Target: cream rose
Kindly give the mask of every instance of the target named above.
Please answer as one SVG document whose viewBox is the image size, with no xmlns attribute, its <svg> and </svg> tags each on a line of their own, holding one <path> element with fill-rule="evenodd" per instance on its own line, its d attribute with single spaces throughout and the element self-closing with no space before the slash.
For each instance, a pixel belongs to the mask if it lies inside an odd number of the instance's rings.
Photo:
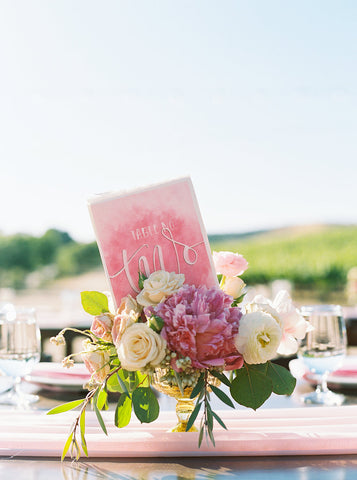
<svg viewBox="0 0 357 480">
<path fill-rule="evenodd" d="M 245 361 L 249 364 L 255 364 L 264 363 L 275 357 L 282 337 L 282 330 L 274 318 L 270 315 L 261 311 L 246 314 L 241 318 L 239 326 L 239 331 L 234 340 L 235 345 L 238 351 L 242 354 Z"/>
<path fill-rule="evenodd" d="M 166 341 L 158 334 L 151 329 L 147 324 L 141 323 L 135 323 L 126 329 L 117 348 L 118 357 L 121 363 L 122 368 L 129 371 L 134 371 L 142 369 L 148 365 L 155 367 L 163 360 L 166 354 Z"/>
<path fill-rule="evenodd" d="M 174 272 L 171 273 L 161 270 L 152 273 L 143 283 L 143 289 L 136 298 L 138 303 L 144 307 L 156 305 L 163 301 L 168 297 L 177 292 L 182 286 L 184 284 L 185 278 L 184 274 L 177 274 Z"/>
<path fill-rule="evenodd" d="M 240 277 L 227 277 L 224 282 L 223 286 L 221 287 L 224 292 L 228 295 L 232 296 L 235 299 L 240 297 L 246 284 L 244 282 Z"/>
</svg>

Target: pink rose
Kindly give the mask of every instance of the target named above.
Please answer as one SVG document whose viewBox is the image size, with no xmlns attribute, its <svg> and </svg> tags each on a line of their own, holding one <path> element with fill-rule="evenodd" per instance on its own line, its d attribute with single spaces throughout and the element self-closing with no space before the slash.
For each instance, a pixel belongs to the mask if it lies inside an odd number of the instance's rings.
<svg viewBox="0 0 357 480">
<path fill-rule="evenodd" d="M 92 376 L 97 382 L 102 383 L 110 371 L 109 361 L 110 357 L 108 352 L 104 350 L 96 350 L 92 349 L 82 353 L 82 358 L 85 365 L 87 369 L 91 374 Z"/>
<path fill-rule="evenodd" d="M 235 253 L 223 251 L 219 252 L 213 251 L 213 259 L 215 267 L 217 274 L 221 274 L 227 277 L 233 277 L 241 275 L 248 267 L 248 263 L 242 255 Z"/>
<path fill-rule="evenodd" d="M 102 315 L 96 316 L 94 318 L 91 326 L 91 330 L 95 335 L 103 340 L 108 342 L 112 342 L 112 337 L 111 332 L 113 324 L 113 315 L 109 313 L 103 313 Z"/>
<path fill-rule="evenodd" d="M 111 331 L 114 345 L 118 346 L 122 336 L 127 328 L 133 324 L 137 322 L 141 314 L 142 308 L 131 295 L 128 295 L 122 299 L 117 311 L 117 315 L 114 317 L 112 331 Z"/>
<path fill-rule="evenodd" d="M 236 307 L 231 307 L 232 298 L 216 287 L 208 289 L 204 286 L 199 287 L 184 285 L 178 292 L 153 308 L 154 313 L 162 318 L 165 323 L 160 335 L 167 341 L 168 349 L 184 357 L 189 357 L 194 368 L 224 367 L 227 371 L 240 368 L 244 361 L 234 344 L 234 339 L 239 329 L 239 321 L 242 315 L 240 309 Z M 171 366 L 175 368 L 175 361 Z"/>
</svg>

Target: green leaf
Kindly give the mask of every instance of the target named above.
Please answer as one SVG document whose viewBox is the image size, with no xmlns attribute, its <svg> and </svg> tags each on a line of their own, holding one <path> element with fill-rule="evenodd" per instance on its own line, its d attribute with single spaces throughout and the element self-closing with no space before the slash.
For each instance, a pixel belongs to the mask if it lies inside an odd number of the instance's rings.
<svg viewBox="0 0 357 480">
<path fill-rule="evenodd" d="M 268 362 L 267 370 L 267 374 L 272 381 L 273 387 L 273 392 L 280 395 L 291 395 L 295 389 L 296 383 L 296 379 L 291 375 L 290 371 L 280 365 L 272 363 L 273 362 Z"/>
<path fill-rule="evenodd" d="M 83 403 L 85 401 L 82 399 L 80 400 L 72 401 L 58 406 L 54 408 L 47 412 L 47 415 L 49 415 L 61 413 L 74 409 Z"/>
<path fill-rule="evenodd" d="M 83 308 L 86 312 L 92 315 L 98 315 L 109 312 L 108 299 L 106 295 L 100 292 L 94 291 L 82 291 L 81 294 L 81 300 Z"/>
<path fill-rule="evenodd" d="M 198 445 L 199 449 L 202 443 L 204 431 L 204 427 L 202 423 L 200 429 L 199 434 Z"/>
<path fill-rule="evenodd" d="M 174 375 L 177 382 L 177 384 L 182 395 L 184 395 L 184 390 L 181 379 L 181 377 L 174 369 Z"/>
<path fill-rule="evenodd" d="M 220 417 L 213 411 L 212 410 L 212 414 L 213 416 L 220 425 L 226 430 L 228 430 L 226 426 Z"/>
<path fill-rule="evenodd" d="M 99 423 L 103 431 L 106 435 L 108 435 L 106 427 L 104 421 L 100 412 L 97 405 L 97 401 L 99 393 L 99 388 L 93 399 L 92 404 L 97 417 Z"/>
<path fill-rule="evenodd" d="M 72 431 L 68 438 L 65 444 L 62 452 L 61 461 L 63 461 L 72 443 L 73 439 L 73 433 Z"/>
<path fill-rule="evenodd" d="M 205 385 L 204 374 L 203 372 L 202 372 L 196 384 L 191 393 L 190 398 L 192 399 L 196 397 L 203 389 Z"/>
<path fill-rule="evenodd" d="M 121 394 L 117 403 L 115 414 L 115 424 L 118 428 L 122 428 L 128 425 L 130 421 L 131 417 L 132 407 L 132 401 L 130 396 L 126 394 Z"/>
<path fill-rule="evenodd" d="M 190 430 L 194 423 L 196 419 L 202 405 L 202 402 L 197 402 L 194 409 L 191 414 L 188 420 L 186 427 L 186 432 Z"/>
<path fill-rule="evenodd" d="M 207 427 L 209 431 L 212 431 L 213 429 L 213 419 L 212 410 L 209 403 L 207 401 L 206 406 L 207 423 Z"/>
<path fill-rule="evenodd" d="M 240 404 L 244 406 L 252 408 L 255 410 L 261 406 L 272 393 L 272 382 L 270 378 L 266 376 L 256 369 L 247 364 L 245 364 L 242 368 L 236 371 L 236 377 L 232 382 L 230 391 L 232 398 Z"/>
<path fill-rule="evenodd" d="M 157 333 L 160 333 L 164 325 L 164 320 L 159 316 L 157 315 L 153 315 L 148 319 L 148 323 L 149 327 Z"/>
<path fill-rule="evenodd" d="M 122 372 L 117 372 L 116 376 L 120 386 L 123 393 L 127 394 L 129 393 L 128 390 L 127 386 L 125 382 L 120 376 L 120 373 Z"/>
<path fill-rule="evenodd" d="M 230 387 L 231 384 L 229 380 L 224 373 L 218 371 L 212 370 L 210 370 L 210 374 L 221 381 L 224 384 L 229 387 Z"/>
<path fill-rule="evenodd" d="M 232 408 L 235 408 L 230 398 L 221 390 L 217 387 L 213 385 L 210 385 L 210 387 L 213 392 L 221 401 Z"/>
<path fill-rule="evenodd" d="M 146 374 L 139 372 L 141 371 L 136 371 L 136 386 L 138 386 L 149 387 L 150 385 L 149 376 L 145 373 Z"/>
<path fill-rule="evenodd" d="M 102 410 L 106 405 L 107 400 L 107 396 L 108 396 L 106 391 L 102 389 L 102 390 L 99 391 L 97 398 L 97 405 L 99 410 Z"/>
<path fill-rule="evenodd" d="M 138 276 L 139 276 L 138 281 L 138 285 L 140 290 L 142 290 L 144 287 L 144 282 L 148 277 L 144 274 L 139 271 Z"/>
<path fill-rule="evenodd" d="M 80 425 L 81 441 L 82 449 L 85 455 L 88 457 L 87 442 L 86 444 L 85 435 L 85 409 L 83 409 L 83 410 L 80 417 Z"/>
<path fill-rule="evenodd" d="M 132 400 L 135 414 L 141 423 L 150 423 L 157 419 L 159 412 L 159 404 L 157 399 L 150 387 L 139 387 L 135 389 L 132 395 Z"/>
<path fill-rule="evenodd" d="M 208 433 L 211 441 L 214 447 L 215 447 L 215 442 L 214 438 L 213 431 L 212 429 L 208 428 Z"/>
<path fill-rule="evenodd" d="M 234 300 L 231 306 L 234 307 L 235 307 L 243 301 L 245 294 L 244 294 L 239 297 L 235 299 Z"/>
</svg>

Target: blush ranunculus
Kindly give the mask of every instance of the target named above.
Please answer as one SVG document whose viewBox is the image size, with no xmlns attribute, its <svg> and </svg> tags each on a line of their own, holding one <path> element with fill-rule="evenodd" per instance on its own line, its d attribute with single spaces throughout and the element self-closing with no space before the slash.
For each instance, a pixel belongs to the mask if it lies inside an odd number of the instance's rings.
<svg viewBox="0 0 357 480">
<path fill-rule="evenodd" d="M 203 368 L 222 367 L 228 370 L 241 368 L 243 361 L 241 354 L 237 351 L 233 340 L 239 329 L 239 321 L 242 315 L 239 307 L 231 307 L 232 298 L 216 287 L 208 289 L 204 286 L 199 287 L 184 285 L 179 291 L 152 309 L 154 313 L 162 318 L 165 323 L 160 335 L 165 339 L 170 350 L 184 357 L 190 357 L 192 366 L 199 369 Z"/>
<path fill-rule="evenodd" d="M 215 252 L 214 250 L 213 255 L 213 260 L 217 274 L 221 274 L 227 277 L 234 277 L 243 274 L 248 267 L 248 263 L 244 257 L 238 253 L 234 253 L 225 251 Z"/>
</svg>

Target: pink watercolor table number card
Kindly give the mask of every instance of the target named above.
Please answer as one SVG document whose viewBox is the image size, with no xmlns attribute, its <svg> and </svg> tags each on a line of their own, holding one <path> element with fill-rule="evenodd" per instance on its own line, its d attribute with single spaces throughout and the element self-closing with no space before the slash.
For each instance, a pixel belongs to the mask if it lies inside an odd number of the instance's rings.
<svg viewBox="0 0 357 480">
<path fill-rule="evenodd" d="M 121 298 L 129 293 L 134 296 L 139 292 L 138 283 L 139 271 L 148 276 L 154 271 L 159 270 L 185 274 L 186 283 L 196 285 L 217 286 L 217 280 L 211 256 L 210 248 L 191 180 L 190 178 L 181 178 L 173 181 L 123 194 L 106 194 L 92 198 L 89 202 L 89 208 L 104 268 L 110 283 L 113 296 L 118 306 Z"/>
</svg>

